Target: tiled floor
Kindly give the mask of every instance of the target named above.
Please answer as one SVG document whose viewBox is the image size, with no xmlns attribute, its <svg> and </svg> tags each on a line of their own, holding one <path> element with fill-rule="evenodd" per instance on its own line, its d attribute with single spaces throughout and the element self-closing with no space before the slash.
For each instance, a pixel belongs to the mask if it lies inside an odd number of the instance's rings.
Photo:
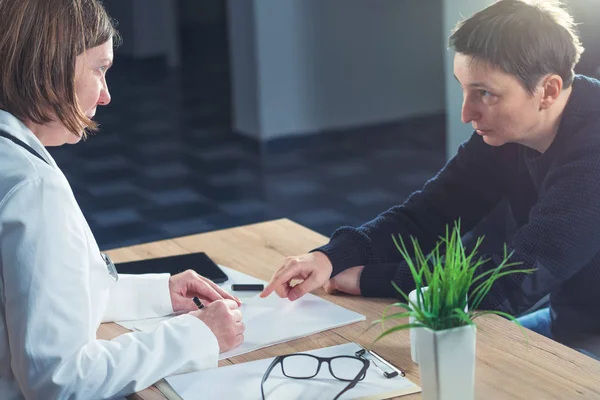
<svg viewBox="0 0 600 400">
<path fill-rule="evenodd" d="M 327 235 L 340 225 L 364 222 L 393 205 L 401 202 L 436 172 L 444 164 L 444 117 L 439 115 L 396 124 L 286 140 L 261 147 L 230 132 L 228 71 L 214 54 L 205 61 L 199 57 L 184 60 L 184 68 L 173 73 L 154 61 L 142 63 L 118 59 L 108 76 L 113 102 L 98 111 L 97 120 L 102 124 L 101 132 L 78 145 L 50 149 L 53 155 L 69 179 L 83 211 L 102 249 L 106 249 L 283 217 L 287 217 Z"/>
</svg>

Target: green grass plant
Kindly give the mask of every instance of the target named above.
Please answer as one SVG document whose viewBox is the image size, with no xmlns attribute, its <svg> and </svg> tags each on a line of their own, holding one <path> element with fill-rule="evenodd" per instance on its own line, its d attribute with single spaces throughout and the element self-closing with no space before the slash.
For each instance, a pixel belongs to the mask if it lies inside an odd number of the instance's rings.
<svg viewBox="0 0 600 400">
<path fill-rule="evenodd" d="M 472 250 L 468 251 L 463 245 L 460 232 L 460 220 L 450 229 L 447 225 L 445 236 L 440 238 L 432 252 L 427 255 L 422 251 L 417 240 L 411 237 L 414 253 L 412 257 L 401 236 L 393 237 L 394 243 L 408 265 L 415 283 L 417 297 L 414 302 L 392 281 L 402 300 L 386 307 L 380 320 L 373 322 L 383 324 L 387 321 L 414 316 L 414 323 L 400 324 L 385 330 L 378 336 L 377 340 L 394 332 L 412 328 L 428 328 L 436 331 L 450 329 L 466 325 L 474 325 L 474 319 L 487 314 L 495 314 L 516 321 L 514 317 L 507 313 L 495 310 L 479 310 L 479 306 L 496 281 L 508 275 L 518 273 L 531 274 L 536 269 L 516 269 L 521 263 L 509 261 L 514 252 L 508 252 L 505 244 L 503 260 L 497 267 L 480 273 L 481 267 L 490 260 L 477 258 L 477 252 L 485 237 L 479 237 Z M 391 307 L 401 308 L 405 311 L 389 314 Z"/>
</svg>

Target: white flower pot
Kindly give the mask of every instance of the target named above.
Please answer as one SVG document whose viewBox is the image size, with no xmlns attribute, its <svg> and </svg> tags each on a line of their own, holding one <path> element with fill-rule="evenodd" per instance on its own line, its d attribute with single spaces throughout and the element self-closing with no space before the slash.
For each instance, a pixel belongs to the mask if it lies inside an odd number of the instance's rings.
<svg viewBox="0 0 600 400">
<path fill-rule="evenodd" d="M 420 328 L 416 340 L 423 400 L 470 400 L 474 399 L 476 339 L 476 327 L 469 325 L 447 330 L 435 331 L 425 328 Z"/>
<path fill-rule="evenodd" d="M 419 364 L 418 352 L 416 342 L 417 344 L 417 337 L 422 328 L 415 328 L 413 329 L 409 329 L 410 342 L 411 350 L 411 359 L 415 364 Z M 416 288 L 409 293 L 409 298 L 412 303 L 418 304 L 417 301 Z M 409 315 L 409 323 L 415 323 L 415 318 Z M 428 287 L 426 286 L 421 289 L 423 293 L 427 291 Z M 468 311 L 468 303 L 464 310 L 466 314 Z"/>
<path fill-rule="evenodd" d="M 418 357 L 417 348 L 416 344 L 417 340 L 416 338 L 418 333 L 421 328 L 411 328 L 409 331 L 410 339 L 411 353 L 411 357 L 414 363 L 419 364 Z M 409 298 L 411 302 L 417 304 L 417 290 L 415 289 L 409 293 Z M 415 322 L 415 318 L 413 316 L 409 316 L 409 323 L 411 324 Z M 429 288 L 427 287 L 423 287 L 422 290 L 424 292 Z"/>
</svg>

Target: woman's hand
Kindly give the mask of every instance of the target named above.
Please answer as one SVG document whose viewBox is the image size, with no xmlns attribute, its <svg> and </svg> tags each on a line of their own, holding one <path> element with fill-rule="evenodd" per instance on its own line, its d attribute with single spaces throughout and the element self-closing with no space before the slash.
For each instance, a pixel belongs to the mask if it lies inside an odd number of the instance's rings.
<svg viewBox="0 0 600 400">
<path fill-rule="evenodd" d="M 324 253 L 316 251 L 311 253 L 296 257 L 287 257 L 280 268 L 273 276 L 268 284 L 260 295 L 262 297 L 266 297 L 274 291 L 282 298 L 286 297 L 290 300 L 293 301 L 301 297 L 305 294 L 324 285 L 329 279 L 332 273 L 333 267 L 329 259 Z M 294 286 L 291 285 L 292 280 L 301 280 L 301 282 Z"/>
<path fill-rule="evenodd" d="M 193 302 L 193 297 L 197 297 L 206 305 L 218 300 L 226 299 L 235 301 L 239 307 L 241 303 L 240 299 L 228 293 L 210 280 L 198 274 L 192 270 L 187 270 L 169 278 L 169 288 L 172 304 L 173 311 L 177 313 L 182 312 L 196 311 L 198 307 Z"/>
<path fill-rule="evenodd" d="M 352 267 L 336 275 L 335 277 L 328 280 L 323 287 L 326 292 L 330 294 L 333 294 L 337 292 L 341 292 L 352 295 L 361 295 L 360 284 L 360 276 L 365 266 L 355 266 L 357 267 Z"/>
</svg>

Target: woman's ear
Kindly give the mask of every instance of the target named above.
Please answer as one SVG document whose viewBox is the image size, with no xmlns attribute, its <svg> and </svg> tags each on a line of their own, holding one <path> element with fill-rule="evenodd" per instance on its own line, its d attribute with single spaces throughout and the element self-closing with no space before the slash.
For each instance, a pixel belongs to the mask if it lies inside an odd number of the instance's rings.
<svg viewBox="0 0 600 400">
<path fill-rule="evenodd" d="M 541 90 L 540 109 L 547 109 L 554 104 L 559 97 L 562 91 L 563 87 L 563 80 L 559 75 L 553 74 L 545 77 L 542 81 L 541 86 Z"/>
</svg>

